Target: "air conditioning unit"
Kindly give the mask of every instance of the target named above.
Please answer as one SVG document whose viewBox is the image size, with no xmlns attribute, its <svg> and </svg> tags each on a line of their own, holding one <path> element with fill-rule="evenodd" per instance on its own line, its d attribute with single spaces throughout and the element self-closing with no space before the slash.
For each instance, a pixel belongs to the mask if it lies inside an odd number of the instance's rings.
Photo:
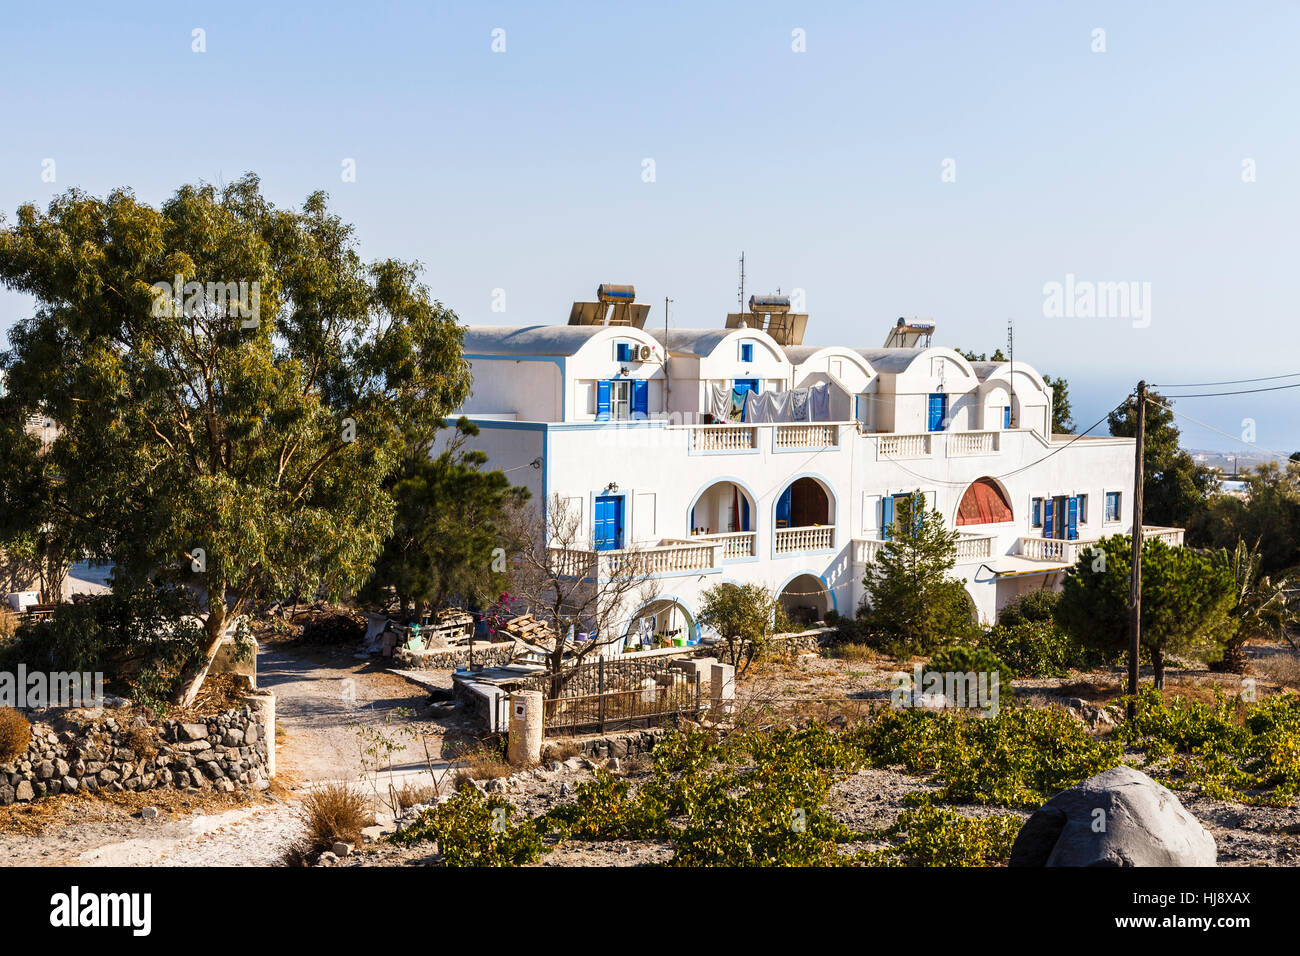
<svg viewBox="0 0 1300 956">
<path fill-rule="evenodd" d="M 635 351 L 634 360 L 642 362 L 645 362 L 650 360 L 652 356 L 652 350 L 651 346 L 642 344 L 639 348 L 634 350 Z"/>
</svg>

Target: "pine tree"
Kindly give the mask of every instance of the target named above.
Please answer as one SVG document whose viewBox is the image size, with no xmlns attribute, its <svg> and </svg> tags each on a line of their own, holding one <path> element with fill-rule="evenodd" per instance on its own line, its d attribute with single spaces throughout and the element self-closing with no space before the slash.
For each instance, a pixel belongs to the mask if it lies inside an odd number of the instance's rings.
<svg viewBox="0 0 1300 956">
<path fill-rule="evenodd" d="M 864 579 L 870 605 L 865 611 L 869 629 L 885 644 L 910 653 L 925 653 L 970 634 L 973 626 L 970 600 L 962 582 L 948 575 L 956 562 L 956 544 L 960 533 L 947 530 L 938 511 L 926 510 L 924 498 L 919 491 L 909 497 L 896 499 L 896 516 L 890 539 L 877 553 L 875 561 L 868 566 Z"/>
</svg>

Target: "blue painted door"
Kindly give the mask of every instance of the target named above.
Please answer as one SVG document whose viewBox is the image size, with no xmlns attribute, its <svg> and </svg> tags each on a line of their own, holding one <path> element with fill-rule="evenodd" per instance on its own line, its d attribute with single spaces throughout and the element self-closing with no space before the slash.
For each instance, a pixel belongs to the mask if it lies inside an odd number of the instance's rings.
<svg viewBox="0 0 1300 956">
<path fill-rule="evenodd" d="M 928 430 L 932 432 L 944 430 L 948 411 L 948 397 L 946 393 L 933 393 L 929 395 L 928 408 Z"/>
<path fill-rule="evenodd" d="M 787 488 L 778 499 L 776 512 L 777 528 L 789 527 L 790 522 L 791 504 L 791 488 Z"/>
<path fill-rule="evenodd" d="M 1055 510 L 1054 506 L 1055 500 L 1049 497 L 1044 500 L 1043 538 L 1054 538 L 1054 514 Z"/>
<path fill-rule="evenodd" d="M 885 496 L 882 500 L 882 540 L 888 540 L 891 538 L 894 521 L 894 498 L 891 496 Z"/>
<path fill-rule="evenodd" d="M 623 496 L 601 496 L 596 499 L 594 518 L 594 542 L 597 550 L 615 550 L 622 548 L 623 530 Z"/>
<path fill-rule="evenodd" d="M 1077 521 L 1078 523 L 1078 500 L 1077 496 L 1072 496 L 1068 499 L 1067 508 L 1067 533 L 1066 537 L 1070 540 L 1077 540 L 1078 536 Z"/>
</svg>

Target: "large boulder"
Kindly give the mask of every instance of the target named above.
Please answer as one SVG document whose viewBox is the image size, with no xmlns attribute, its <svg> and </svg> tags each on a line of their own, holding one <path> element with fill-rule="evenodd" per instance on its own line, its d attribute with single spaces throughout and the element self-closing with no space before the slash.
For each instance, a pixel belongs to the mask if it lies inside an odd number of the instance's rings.
<svg viewBox="0 0 1300 956">
<path fill-rule="evenodd" d="M 1119 766 L 1090 778 L 1052 798 L 1029 818 L 1016 837 L 1009 862 L 1011 866 L 1135 867 L 1140 866 L 1216 866 L 1217 849 L 1213 838 L 1172 792 L 1143 773 L 1128 766 Z"/>
</svg>

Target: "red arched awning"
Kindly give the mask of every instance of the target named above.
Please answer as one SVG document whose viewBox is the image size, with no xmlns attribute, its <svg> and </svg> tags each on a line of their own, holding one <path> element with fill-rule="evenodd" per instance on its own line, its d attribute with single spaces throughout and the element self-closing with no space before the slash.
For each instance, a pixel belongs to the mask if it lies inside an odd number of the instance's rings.
<svg viewBox="0 0 1300 956">
<path fill-rule="evenodd" d="M 964 494 L 958 509 L 956 524 L 960 525 L 1010 522 L 1014 520 L 1011 507 L 1000 487 L 991 478 L 980 478 L 970 485 Z"/>
</svg>

